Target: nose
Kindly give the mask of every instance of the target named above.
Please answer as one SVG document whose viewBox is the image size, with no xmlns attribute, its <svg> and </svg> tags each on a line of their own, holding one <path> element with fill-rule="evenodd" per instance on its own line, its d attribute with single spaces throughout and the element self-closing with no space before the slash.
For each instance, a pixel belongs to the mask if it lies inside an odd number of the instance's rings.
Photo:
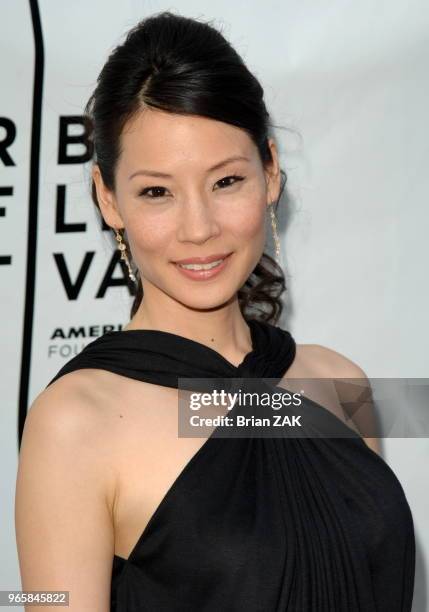
<svg viewBox="0 0 429 612">
<path fill-rule="evenodd" d="M 207 201 L 200 198 L 198 200 L 192 201 L 189 200 L 181 206 L 180 215 L 180 221 L 178 226 L 177 237 L 180 242 L 192 242 L 198 244 L 202 244 L 212 237 L 219 235 L 220 231 L 219 224 L 212 209 Z"/>
</svg>

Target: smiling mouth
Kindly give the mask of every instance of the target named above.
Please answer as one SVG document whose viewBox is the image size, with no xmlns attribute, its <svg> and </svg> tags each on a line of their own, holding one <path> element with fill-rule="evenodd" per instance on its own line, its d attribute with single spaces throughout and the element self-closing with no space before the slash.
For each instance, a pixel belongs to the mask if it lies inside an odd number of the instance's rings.
<svg viewBox="0 0 429 612">
<path fill-rule="evenodd" d="M 226 257 L 217 260 L 209 263 L 203 264 L 191 263 L 193 264 L 177 264 L 179 267 L 190 270 L 209 270 L 215 267 L 216 267 L 222 263 Z"/>
<path fill-rule="evenodd" d="M 213 261 L 203 262 L 190 261 L 181 263 L 173 262 L 173 263 L 181 273 L 190 279 L 197 280 L 208 280 L 215 277 L 222 272 L 223 269 L 228 266 L 229 259 L 231 258 L 232 252 L 221 257 L 217 256 L 216 260 L 211 257 L 209 258 Z"/>
<path fill-rule="evenodd" d="M 224 261 L 231 253 L 220 253 L 206 257 L 198 257 L 180 260 L 173 262 L 178 266 L 184 269 L 193 270 L 209 270 L 215 267 Z"/>
</svg>

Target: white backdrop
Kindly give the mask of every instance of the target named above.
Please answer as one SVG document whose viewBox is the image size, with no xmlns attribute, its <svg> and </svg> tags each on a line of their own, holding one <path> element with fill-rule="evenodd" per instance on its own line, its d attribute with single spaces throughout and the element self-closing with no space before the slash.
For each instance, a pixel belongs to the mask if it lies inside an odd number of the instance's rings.
<svg viewBox="0 0 429 612">
<path fill-rule="evenodd" d="M 112 244 L 98 226 L 89 193 L 88 163 L 58 163 L 60 120 L 80 115 L 108 53 L 138 19 L 166 8 L 193 17 L 214 20 L 262 82 L 274 123 L 287 128 L 276 131 L 284 168 L 288 174 L 288 192 L 279 215 L 283 260 L 289 286 L 282 326 L 289 328 L 298 343 L 319 343 L 338 350 L 359 364 L 370 377 L 429 377 L 427 314 L 429 310 L 428 274 L 429 180 L 428 110 L 429 106 L 429 6 L 424 0 L 345 1 L 269 0 L 262 2 L 185 0 L 177 4 L 153 1 L 3 0 L 0 4 L 0 264 L 2 371 L 1 451 L 2 455 L 1 504 L 0 590 L 20 589 L 14 527 L 14 494 L 18 447 L 18 419 L 65 361 L 108 326 L 127 323 L 131 299 L 124 285 L 106 286 L 104 294 L 99 294 L 112 254 Z M 382 440 L 383 455 L 400 479 L 414 515 L 417 545 L 416 582 L 413 611 L 428 611 L 429 503 L 428 482 L 422 468 L 429 461 L 429 441 L 422 438 Z M 67 155 L 82 155 L 83 145 L 73 144 L 66 149 Z M 78 125 L 68 128 L 68 136 L 81 133 Z M 117 265 L 112 278 L 123 278 Z M 40 14 L 41 32 L 37 32 L 37 10 Z M 39 140 L 37 117 L 42 120 Z M 73 339 L 73 329 L 83 335 Z"/>
</svg>

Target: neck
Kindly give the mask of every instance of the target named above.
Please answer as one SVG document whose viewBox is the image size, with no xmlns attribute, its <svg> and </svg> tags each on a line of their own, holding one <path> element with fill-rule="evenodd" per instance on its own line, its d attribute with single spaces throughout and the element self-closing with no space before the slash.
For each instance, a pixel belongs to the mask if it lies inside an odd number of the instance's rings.
<svg viewBox="0 0 429 612">
<path fill-rule="evenodd" d="M 246 354 L 252 350 L 251 334 L 248 326 L 240 310 L 237 295 L 228 303 L 213 309 L 201 310 L 192 309 L 170 299 L 166 300 L 160 299 L 158 295 L 154 304 L 149 295 L 145 292 L 144 298 L 134 316 L 123 329 L 150 329 L 168 332 L 191 339 L 214 349 L 222 355 L 232 363 L 240 363 Z"/>
</svg>

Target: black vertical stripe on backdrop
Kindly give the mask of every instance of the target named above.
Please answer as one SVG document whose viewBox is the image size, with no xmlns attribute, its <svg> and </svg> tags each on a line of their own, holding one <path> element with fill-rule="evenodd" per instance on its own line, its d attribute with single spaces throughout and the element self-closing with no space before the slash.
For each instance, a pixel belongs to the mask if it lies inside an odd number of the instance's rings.
<svg viewBox="0 0 429 612">
<path fill-rule="evenodd" d="M 25 296 L 21 359 L 18 416 L 18 451 L 21 444 L 22 433 L 27 412 L 31 357 L 36 273 L 37 237 L 39 194 L 39 180 L 42 107 L 44 68 L 44 51 L 42 29 L 39 8 L 37 0 L 29 0 L 31 15 L 35 49 L 32 115 L 30 169 L 28 214 L 27 253 L 25 288 Z"/>
</svg>

